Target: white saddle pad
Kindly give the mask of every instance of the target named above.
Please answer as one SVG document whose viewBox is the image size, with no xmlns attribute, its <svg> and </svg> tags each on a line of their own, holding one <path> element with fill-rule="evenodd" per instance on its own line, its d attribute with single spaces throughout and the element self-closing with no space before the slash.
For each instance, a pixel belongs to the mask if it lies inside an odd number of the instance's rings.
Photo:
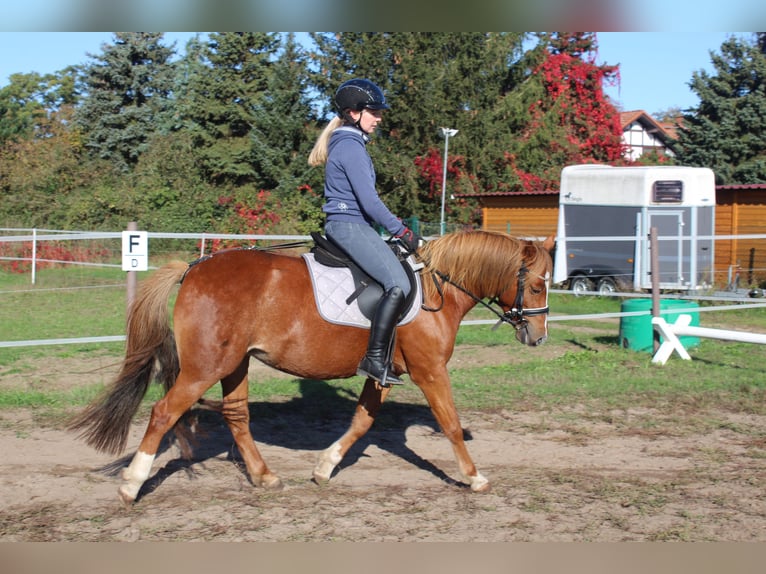
<svg viewBox="0 0 766 574">
<path fill-rule="evenodd" d="M 338 268 L 325 266 L 316 261 L 313 253 L 307 253 L 302 255 L 307 265 L 312 282 L 315 298 L 320 315 L 327 321 L 342 325 L 369 328 L 371 323 L 363 314 L 359 307 L 356 299 L 347 305 L 346 300 L 356 290 L 350 270 L 346 268 Z M 404 325 L 414 320 L 420 310 L 422 302 L 422 291 L 419 273 L 415 273 L 415 287 L 417 291 L 412 307 L 397 325 Z"/>
</svg>

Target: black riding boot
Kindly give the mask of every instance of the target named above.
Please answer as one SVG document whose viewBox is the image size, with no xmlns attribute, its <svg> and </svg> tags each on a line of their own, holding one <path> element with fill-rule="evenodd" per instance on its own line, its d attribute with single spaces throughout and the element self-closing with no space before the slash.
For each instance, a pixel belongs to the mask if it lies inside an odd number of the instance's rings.
<svg viewBox="0 0 766 574">
<path fill-rule="evenodd" d="M 401 288 L 393 287 L 382 296 L 371 323 L 367 353 L 358 366 L 357 374 L 372 378 L 380 382 L 381 386 L 388 386 L 392 384 L 403 384 L 402 380 L 395 376 L 391 363 L 390 348 L 395 328 L 405 302 L 404 294 Z"/>
</svg>

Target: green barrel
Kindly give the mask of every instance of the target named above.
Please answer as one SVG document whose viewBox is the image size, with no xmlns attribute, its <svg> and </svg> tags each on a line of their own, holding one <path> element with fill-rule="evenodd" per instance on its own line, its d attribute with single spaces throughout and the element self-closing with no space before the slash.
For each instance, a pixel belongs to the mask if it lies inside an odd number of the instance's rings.
<svg viewBox="0 0 766 574">
<path fill-rule="evenodd" d="M 629 316 L 620 317 L 619 342 L 621 347 L 644 352 L 654 353 L 652 318 L 651 314 L 652 306 L 652 299 L 626 299 L 621 305 L 621 313 L 648 311 L 647 315 Z M 692 316 L 690 326 L 699 326 L 699 305 L 695 302 L 684 300 L 662 299 L 660 303 L 660 316 L 668 323 L 674 323 L 680 314 L 688 314 Z M 681 336 L 680 341 L 687 349 L 699 345 L 699 337 Z"/>
</svg>

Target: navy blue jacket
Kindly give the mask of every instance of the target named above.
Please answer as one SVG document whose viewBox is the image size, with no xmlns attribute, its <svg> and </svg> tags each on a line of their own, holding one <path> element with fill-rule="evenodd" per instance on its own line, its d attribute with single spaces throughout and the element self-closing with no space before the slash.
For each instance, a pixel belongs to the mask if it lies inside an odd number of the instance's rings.
<svg viewBox="0 0 766 574">
<path fill-rule="evenodd" d="M 392 235 L 397 236 L 404 232 L 405 226 L 396 216 L 392 214 L 379 197 L 376 188 L 376 177 L 372 161 L 366 149 L 366 144 L 370 139 L 360 130 L 351 126 L 342 126 L 331 134 L 328 146 L 328 157 L 325 169 L 325 183 L 324 194 L 326 201 L 322 209 L 327 215 L 327 221 L 331 220 L 372 224 L 376 223 L 382 226 Z"/>
</svg>

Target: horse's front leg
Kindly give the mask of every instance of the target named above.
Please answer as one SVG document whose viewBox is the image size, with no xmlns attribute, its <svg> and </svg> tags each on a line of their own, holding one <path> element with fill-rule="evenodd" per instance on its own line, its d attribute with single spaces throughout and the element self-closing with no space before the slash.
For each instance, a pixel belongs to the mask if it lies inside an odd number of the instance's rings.
<svg viewBox="0 0 766 574">
<path fill-rule="evenodd" d="M 372 425 L 381 405 L 390 391 L 391 387 L 381 388 L 373 379 L 367 379 L 359 399 L 350 427 L 343 436 L 326 449 L 320 453 L 313 475 L 314 480 L 319 483 L 326 483 L 330 478 L 334 470 L 354 443 L 366 433 Z"/>
<path fill-rule="evenodd" d="M 446 367 L 430 371 L 416 372 L 410 373 L 411 379 L 421 388 L 442 431 L 451 443 L 461 473 L 473 492 L 486 492 L 490 490 L 490 483 L 476 468 L 469 454 L 465 444 L 463 431 L 454 402 L 448 373 Z"/>
</svg>

